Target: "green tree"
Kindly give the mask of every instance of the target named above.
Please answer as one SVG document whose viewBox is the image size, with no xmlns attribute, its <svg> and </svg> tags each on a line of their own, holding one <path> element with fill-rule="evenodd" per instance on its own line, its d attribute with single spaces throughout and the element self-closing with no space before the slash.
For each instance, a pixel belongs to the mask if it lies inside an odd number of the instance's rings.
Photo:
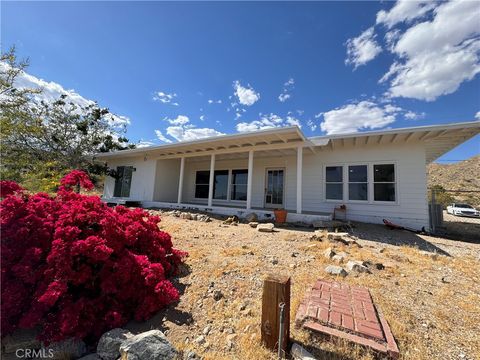
<svg viewBox="0 0 480 360">
<path fill-rule="evenodd" d="M 20 88 L 16 86 L 16 79 L 24 72 L 28 65 L 27 61 L 17 62 L 14 47 L 7 53 L 2 55 L 0 66 L 0 122 L 2 139 L 1 144 L 1 178 L 19 181 L 31 189 L 49 191 L 53 190 L 58 178 L 71 169 L 83 169 L 92 174 L 102 174 L 105 170 L 101 164 L 94 163 L 92 158 L 95 153 L 135 147 L 123 135 L 126 131 L 126 124 L 118 125 L 117 118 L 105 108 L 100 108 L 97 103 L 81 106 L 71 101 L 67 95 L 61 95 L 59 99 L 53 102 L 37 101 L 42 90 Z"/>
</svg>

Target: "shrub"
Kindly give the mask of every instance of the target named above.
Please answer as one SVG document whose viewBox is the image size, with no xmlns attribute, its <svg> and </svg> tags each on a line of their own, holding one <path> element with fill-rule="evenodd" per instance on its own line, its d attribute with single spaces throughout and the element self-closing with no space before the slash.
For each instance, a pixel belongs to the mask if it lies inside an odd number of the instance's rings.
<svg viewBox="0 0 480 360">
<path fill-rule="evenodd" d="M 33 195 L 10 191 L 0 203 L 1 219 L 1 249 L 2 253 L 1 276 L 2 286 L 1 323 L 3 336 L 18 328 L 41 327 L 40 339 L 46 342 L 57 341 L 70 337 L 82 338 L 88 341 L 95 341 L 104 332 L 112 328 L 121 326 L 132 319 L 140 321 L 147 319 L 163 307 L 179 299 L 179 294 L 169 279 L 174 274 L 186 253 L 173 248 L 170 235 L 158 228 L 159 217 L 150 215 L 142 209 L 131 210 L 121 206 L 109 208 L 98 197 L 78 194 L 71 190 L 79 183 L 90 188 L 89 178 L 77 171 L 65 177 L 55 197 L 41 192 Z"/>
</svg>

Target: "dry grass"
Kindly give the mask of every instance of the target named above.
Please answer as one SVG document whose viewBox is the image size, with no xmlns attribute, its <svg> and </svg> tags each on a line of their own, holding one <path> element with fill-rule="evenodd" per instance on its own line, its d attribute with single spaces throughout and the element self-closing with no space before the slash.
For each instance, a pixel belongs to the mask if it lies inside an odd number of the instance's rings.
<svg viewBox="0 0 480 360">
<path fill-rule="evenodd" d="M 362 247 L 333 244 L 326 241 L 309 241 L 311 233 L 285 229 L 273 234 L 263 234 L 241 224 L 237 227 L 220 227 L 217 220 L 208 224 L 166 217 L 161 226 L 173 235 L 176 246 L 189 252 L 188 264 L 192 272 L 179 281 L 187 287 L 176 309 L 191 314 L 193 319 L 191 324 L 177 324 L 173 321 L 166 321 L 167 335 L 180 351 L 194 351 L 205 359 L 274 359 L 275 354 L 265 349 L 260 343 L 261 298 L 263 277 L 270 272 L 288 274 L 292 278 L 291 319 L 291 337 L 305 346 L 320 359 L 373 359 L 375 355 L 365 349 L 340 340 L 324 339 L 295 328 L 293 323 L 296 311 L 307 289 L 317 278 L 332 278 L 322 270 L 332 261 L 323 256 L 324 250 L 329 247 L 348 253 L 348 258 L 386 264 L 386 269 L 369 274 L 351 274 L 341 281 L 368 287 L 376 303 L 389 323 L 401 351 L 401 359 L 453 359 L 464 353 L 467 359 L 480 358 L 479 350 L 480 286 L 479 264 L 474 252 L 463 258 L 439 256 L 436 260 L 421 254 L 417 248 L 406 246 L 387 246 L 384 252 L 377 251 L 383 244 L 373 245 L 369 243 Z M 194 341 L 208 324 L 212 327 L 211 333 L 205 336 L 207 344 L 198 344 Z M 215 290 L 221 290 L 224 296 L 219 302 L 212 298 L 209 287 L 213 281 Z M 227 348 L 227 338 L 232 331 L 236 334 L 233 349 Z M 274 257 L 279 263 L 272 263 Z"/>
</svg>

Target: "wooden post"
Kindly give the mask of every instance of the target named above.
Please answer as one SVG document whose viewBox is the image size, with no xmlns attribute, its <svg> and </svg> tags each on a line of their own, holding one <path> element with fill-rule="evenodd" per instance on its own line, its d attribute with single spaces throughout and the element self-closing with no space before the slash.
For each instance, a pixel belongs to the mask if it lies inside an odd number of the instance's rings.
<svg viewBox="0 0 480 360">
<path fill-rule="evenodd" d="M 285 314 L 284 333 L 282 345 L 282 349 L 285 353 L 289 345 L 290 323 L 290 278 L 291 277 L 273 274 L 268 275 L 264 281 L 262 304 L 261 341 L 269 349 L 274 351 L 278 350 L 280 323 L 280 304 L 284 303 Z"/>
</svg>

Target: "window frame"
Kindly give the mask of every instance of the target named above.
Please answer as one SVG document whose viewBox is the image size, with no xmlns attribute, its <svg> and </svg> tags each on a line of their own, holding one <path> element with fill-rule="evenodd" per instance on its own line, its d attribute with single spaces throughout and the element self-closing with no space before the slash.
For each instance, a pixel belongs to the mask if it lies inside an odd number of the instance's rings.
<svg viewBox="0 0 480 360">
<path fill-rule="evenodd" d="M 380 160 L 382 161 L 352 162 L 339 163 L 337 162 L 323 164 L 322 172 L 323 192 L 322 197 L 324 202 L 338 204 L 353 204 L 399 206 L 400 204 L 400 198 L 398 182 L 398 163 L 394 160 Z M 374 165 L 394 165 L 394 171 L 395 201 L 378 201 L 374 200 Z M 367 200 L 349 200 L 348 175 L 348 166 L 367 165 L 368 195 Z M 326 167 L 343 166 L 343 199 L 328 199 L 326 192 L 327 183 L 326 180 Z"/>
<path fill-rule="evenodd" d="M 233 187 L 236 185 L 243 185 L 247 187 L 247 193 L 248 191 L 248 168 L 233 168 L 229 170 L 230 174 L 229 181 L 229 188 L 228 201 L 242 203 L 246 203 L 246 200 L 242 200 L 232 199 L 232 195 Z M 235 171 L 246 171 L 247 177 L 247 182 L 244 184 L 234 184 L 233 181 L 234 178 L 233 173 Z"/>
<path fill-rule="evenodd" d="M 120 168 L 124 168 L 122 175 L 121 180 L 115 178 L 113 193 L 113 198 L 130 198 L 133 179 L 133 176 L 135 171 L 135 167 L 134 166 L 129 164 L 130 165 L 120 165 L 116 166 L 116 171 L 118 172 Z M 124 177 L 126 167 L 127 168 L 131 168 L 131 173 L 129 187 L 128 192 L 128 196 L 124 196 L 123 193 L 123 187 L 125 184 Z M 122 183 L 120 190 L 120 196 L 115 196 L 115 192 L 117 185 L 117 181 L 121 181 Z"/>
<path fill-rule="evenodd" d="M 397 170 L 398 168 L 397 163 L 393 161 L 383 161 L 381 162 L 373 162 L 371 165 L 371 194 L 372 198 L 371 202 L 374 204 L 391 205 L 399 205 L 398 180 Z M 375 200 L 374 188 L 376 183 L 394 184 L 394 188 L 395 200 L 391 201 Z M 375 182 L 374 173 L 374 165 L 393 165 L 394 175 L 394 182 Z"/>
<path fill-rule="evenodd" d="M 197 176 L 198 172 L 207 172 L 208 174 L 208 179 L 210 176 L 210 170 L 198 169 L 195 171 L 194 181 L 193 196 L 195 200 L 203 200 L 207 199 L 208 201 L 209 185 L 209 181 L 205 184 L 201 183 L 197 184 Z M 197 197 L 197 185 L 204 186 L 206 185 L 207 187 L 207 197 L 203 198 L 204 197 Z"/>
<path fill-rule="evenodd" d="M 345 170 L 346 176 L 344 179 L 346 191 L 346 195 L 344 195 L 344 198 L 350 203 L 369 203 L 371 194 L 370 185 L 371 176 L 370 175 L 370 164 L 366 162 L 362 163 L 349 163 L 345 165 L 346 169 Z M 367 177 L 367 181 L 365 182 L 351 182 L 350 179 L 349 167 L 351 167 L 352 166 L 366 166 Z M 367 186 L 367 198 L 364 200 L 360 200 L 350 199 L 350 187 L 348 186 L 352 183 L 353 184 L 366 184 Z"/>
<path fill-rule="evenodd" d="M 228 171 L 227 199 L 215 199 L 213 196 L 212 200 L 218 203 L 225 203 L 229 202 L 238 203 L 246 203 L 246 200 L 236 200 L 231 198 L 231 194 L 233 183 L 232 185 L 233 177 L 233 171 L 238 170 L 246 170 L 248 174 L 248 168 L 240 167 L 233 168 L 218 168 L 213 171 Z M 205 198 L 198 198 L 195 196 L 197 183 L 196 182 L 196 176 L 197 172 L 206 172 L 210 173 L 210 169 L 199 168 L 194 170 L 194 178 L 193 195 L 193 199 L 196 200 L 203 201 L 208 200 L 208 196 Z M 209 188 L 209 183 L 207 184 L 197 184 L 200 185 L 207 185 Z M 247 182 L 246 186 L 248 186 L 248 175 L 247 176 Z"/>
<path fill-rule="evenodd" d="M 323 191 L 323 195 L 324 201 L 328 202 L 337 203 L 344 203 L 345 201 L 345 165 L 347 164 L 339 163 L 333 163 L 331 164 L 325 164 L 323 170 L 323 184 L 324 182 Z M 326 177 L 327 167 L 342 167 L 342 182 L 328 182 L 326 181 Z M 327 198 L 327 184 L 342 184 L 342 199 L 331 199 Z"/>
</svg>

